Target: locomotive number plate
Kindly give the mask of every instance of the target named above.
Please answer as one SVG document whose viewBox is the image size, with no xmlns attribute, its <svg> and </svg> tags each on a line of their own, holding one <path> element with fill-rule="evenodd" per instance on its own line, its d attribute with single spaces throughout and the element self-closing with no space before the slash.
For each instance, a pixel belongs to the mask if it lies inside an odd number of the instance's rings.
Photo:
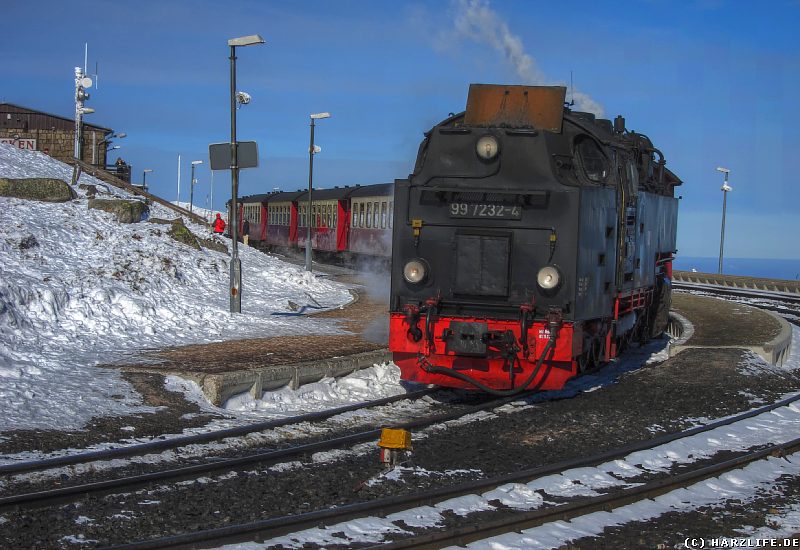
<svg viewBox="0 0 800 550">
<path fill-rule="evenodd" d="M 502 219 L 521 220 L 522 208 L 519 206 L 479 203 L 454 203 L 449 204 L 449 212 L 451 218 L 483 218 Z"/>
</svg>

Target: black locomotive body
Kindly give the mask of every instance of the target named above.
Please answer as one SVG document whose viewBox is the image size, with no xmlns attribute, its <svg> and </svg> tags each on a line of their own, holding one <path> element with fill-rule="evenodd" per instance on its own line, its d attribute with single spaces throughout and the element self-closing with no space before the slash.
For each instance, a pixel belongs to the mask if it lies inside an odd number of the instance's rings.
<svg viewBox="0 0 800 550">
<path fill-rule="evenodd" d="M 645 135 L 626 130 L 622 116 L 611 122 L 564 107 L 564 87 L 472 85 L 466 111 L 444 120 L 425 134 L 412 175 L 395 183 L 390 320 L 390 348 L 405 380 L 503 393 L 534 389 L 556 389 L 585 369 L 615 357 L 632 337 L 642 340 L 660 334 L 666 327 L 670 296 L 671 263 L 676 247 L 677 200 L 673 189 L 682 182 L 666 168 L 663 156 Z"/>
</svg>

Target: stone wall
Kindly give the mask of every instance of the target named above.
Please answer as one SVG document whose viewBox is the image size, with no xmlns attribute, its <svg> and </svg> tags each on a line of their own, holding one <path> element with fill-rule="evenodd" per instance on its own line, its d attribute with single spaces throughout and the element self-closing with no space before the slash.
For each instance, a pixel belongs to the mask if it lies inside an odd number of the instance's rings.
<svg viewBox="0 0 800 550">
<path fill-rule="evenodd" d="M 58 160 L 68 163 L 72 162 L 74 150 L 74 130 L 31 130 L 26 132 L 19 129 L 8 129 L 0 128 L 0 138 L 13 138 L 17 136 L 22 139 L 27 138 L 37 139 L 36 149 L 47 153 Z M 82 159 L 88 163 L 103 166 L 107 163 L 105 148 L 100 144 L 104 137 L 103 132 L 84 126 L 83 130 Z M 109 160 L 112 164 L 116 159 L 115 157 Z"/>
</svg>

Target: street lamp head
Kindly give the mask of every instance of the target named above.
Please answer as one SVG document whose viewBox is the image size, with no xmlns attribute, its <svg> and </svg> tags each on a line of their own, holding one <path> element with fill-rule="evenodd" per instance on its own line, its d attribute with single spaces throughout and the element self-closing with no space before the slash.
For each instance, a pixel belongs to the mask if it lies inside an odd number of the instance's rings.
<svg viewBox="0 0 800 550">
<path fill-rule="evenodd" d="M 153 169 L 145 169 L 144 168 L 143 173 L 148 173 L 153 172 Z"/>
<path fill-rule="evenodd" d="M 331 117 L 331 114 L 327 112 L 323 112 L 323 113 L 310 114 L 310 118 L 315 120 L 329 118 Z"/>
<path fill-rule="evenodd" d="M 190 164 L 195 165 L 201 164 L 204 162 L 201 160 L 195 160 L 190 162 L 192 163 Z"/>
<path fill-rule="evenodd" d="M 251 97 L 247 92 L 242 91 L 238 91 L 235 95 L 236 95 L 236 102 L 240 104 L 241 105 L 246 105 L 250 103 L 252 98 Z"/>
<path fill-rule="evenodd" d="M 230 39 L 228 41 L 228 46 L 247 46 L 251 45 L 262 44 L 266 42 L 260 35 L 256 34 L 255 35 L 251 35 Z"/>
<path fill-rule="evenodd" d="M 716 170 L 723 173 L 727 174 L 730 173 L 730 170 L 726 168 L 721 167 L 717 167 Z"/>
<path fill-rule="evenodd" d="M 724 192 L 728 192 L 732 190 L 732 187 L 726 184 L 724 184 L 721 188 L 722 191 Z"/>
</svg>

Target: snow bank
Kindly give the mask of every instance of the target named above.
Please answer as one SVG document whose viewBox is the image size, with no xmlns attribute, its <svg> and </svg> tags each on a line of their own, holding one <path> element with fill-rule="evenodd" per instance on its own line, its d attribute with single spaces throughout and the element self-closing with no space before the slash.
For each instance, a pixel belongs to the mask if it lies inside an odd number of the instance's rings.
<svg viewBox="0 0 800 550">
<path fill-rule="evenodd" d="M 115 361 L 135 359 L 139 350 L 230 339 L 335 331 L 330 324 L 305 317 L 273 316 L 274 312 L 287 312 L 288 301 L 312 305 L 315 301 L 325 307 L 337 307 L 351 300 L 347 287 L 315 276 L 251 248 L 240 246 L 243 274 L 241 315 L 229 314 L 229 256 L 205 249 L 198 251 L 177 242 L 167 235 L 168 226 L 149 223 L 118 224 L 109 213 L 88 209 L 83 195 L 77 201 L 55 204 L 0 197 L 5 222 L 0 227 L 0 399 L 6 409 L 0 421 L 0 430 L 31 428 L 79 429 L 91 416 L 141 411 L 139 397 L 121 379 L 118 372 L 94 366 Z M 40 152 L 23 151 L 0 143 L 0 177 L 53 177 L 70 181 L 72 168 Z M 151 205 L 151 217 L 176 218 L 174 212 L 158 205 Z M 210 228 L 188 222 L 187 226 L 199 237 L 210 238 Z M 104 183 L 84 174 L 79 182 L 107 187 Z M 112 188 L 112 193 L 123 197 L 126 193 Z"/>
</svg>

